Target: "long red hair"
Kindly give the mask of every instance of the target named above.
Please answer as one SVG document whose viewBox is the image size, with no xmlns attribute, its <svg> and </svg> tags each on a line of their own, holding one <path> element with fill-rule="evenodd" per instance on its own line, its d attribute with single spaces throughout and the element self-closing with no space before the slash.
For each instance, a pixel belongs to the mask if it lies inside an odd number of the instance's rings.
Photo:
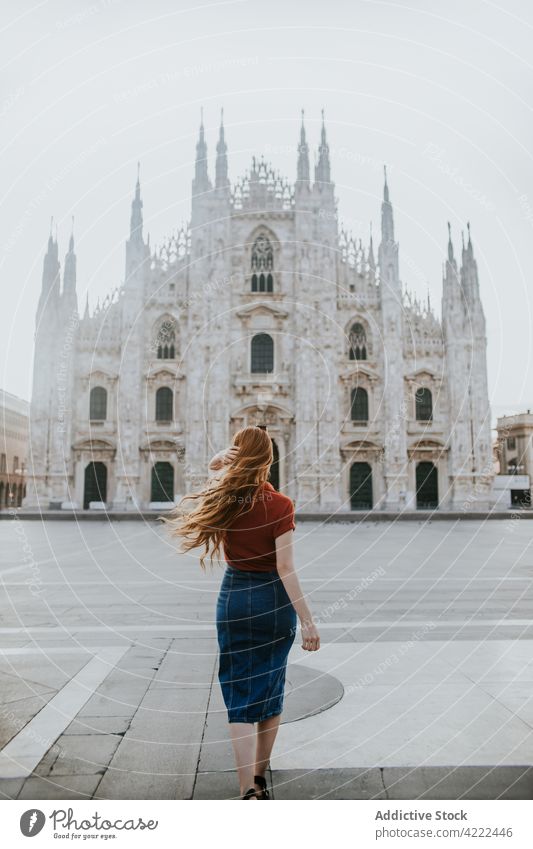
<svg viewBox="0 0 533 849">
<path fill-rule="evenodd" d="M 240 448 L 236 459 L 222 470 L 222 474 L 211 479 L 201 491 L 185 496 L 171 513 L 170 518 L 161 517 L 171 528 L 171 535 L 182 538 L 181 550 L 186 552 L 196 548 L 203 548 L 200 558 L 200 565 L 205 569 L 205 559 L 210 556 L 211 565 L 215 556 L 219 558 L 226 530 L 231 527 L 236 518 L 252 509 L 261 485 L 267 481 L 273 459 L 272 440 L 264 428 L 249 426 L 238 431 L 233 438 L 233 446 Z M 185 504 L 191 500 L 198 502 L 189 512 L 185 512 Z"/>
</svg>

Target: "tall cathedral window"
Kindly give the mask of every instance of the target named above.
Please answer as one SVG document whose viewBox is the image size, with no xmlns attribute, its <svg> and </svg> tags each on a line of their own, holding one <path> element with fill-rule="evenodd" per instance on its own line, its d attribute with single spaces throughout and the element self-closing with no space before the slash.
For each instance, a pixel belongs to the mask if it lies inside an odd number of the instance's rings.
<svg viewBox="0 0 533 849">
<path fill-rule="evenodd" d="M 251 369 L 252 373 L 271 373 L 274 369 L 274 344 L 271 336 L 265 333 L 259 333 L 252 338 L 251 345 Z"/>
<path fill-rule="evenodd" d="M 105 388 L 100 386 L 96 387 L 93 387 L 90 392 L 90 411 L 89 416 L 91 421 L 105 420 L 107 412 L 107 392 Z"/>
<path fill-rule="evenodd" d="M 156 413 L 155 417 L 157 422 L 171 422 L 173 419 L 173 391 L 168 387 L 160 387 L 156 393 Z"/>
<path fill-rule="evenodd" d="M 256 239 L 252 247 L 251 262 L 251 292 L 273 292 L 273 248 L 268 238 L 264 234 L 260 234 Z"/>
<path fill-rule="evenodd" d="M 156 340 L 157 348 L 157 359 L 175 359 L 176 341 L 176 334 L 174 321 L 170 319 L 165 319 L 161 324 L 158 331 Z"/>
<path fill-rule="evenodd" d="M 351 420 L 354 422 L 368 422 L 368 393 L 363 387 L 355 387 L 351 393 Z"/>
<path fill-rule="evenodd" d="M 350 360 L 367 360 L 367 342 L 365 329 L 361 323 L 357 322 L 351 326 L 349 337 L 349 345 L 350 343 L 349 356 Z"/>
<path fill-rule="evenodd" d="M 432 401 L 432 395 L 431 390 L 426 387 L 419 387 L 416 391 L 415 395 L 416 417 L 416 421 L 432 421 L 433 416 Z"/>
</svg>

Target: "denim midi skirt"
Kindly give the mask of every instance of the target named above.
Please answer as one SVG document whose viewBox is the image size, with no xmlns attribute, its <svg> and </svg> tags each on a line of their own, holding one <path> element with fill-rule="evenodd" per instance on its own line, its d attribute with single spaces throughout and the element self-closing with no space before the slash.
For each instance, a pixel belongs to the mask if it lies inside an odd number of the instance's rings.
<svg viewBox="0 0 533 849">
<path fill-rule="evenodd" d="M 216 608 L 216 619 L 219 650 L 219 678 L 229 722 L 255 723 L 282 713 L 287 661 L 289 651 L 295 639 L 297 615 L 277 572 L 256 572 L 239 570 L 227 565 L 219 592 Z"/>
</svg>

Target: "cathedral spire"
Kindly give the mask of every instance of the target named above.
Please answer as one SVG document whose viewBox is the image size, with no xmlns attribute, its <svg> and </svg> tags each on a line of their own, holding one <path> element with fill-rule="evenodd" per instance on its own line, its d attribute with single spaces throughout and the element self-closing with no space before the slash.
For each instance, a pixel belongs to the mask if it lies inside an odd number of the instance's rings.
<svg viewBox="0 0 533 849">
<path fill-rule="evenodd" d="M 451 231 L 451 225 L 449 221 L 447 224 L 448 230 L 447 258 L 445 266 L 445 279 L 448 281 L 457 280 L 457 264 L 455 259 Z M 464 243 L 463 248 L 464 250 Z"/>
<path fill-rule="evenodd" d="M 470 222 L 467 222 L 468 242 L 467 246 L 467 250 L 471 259 L 473 259 L 473 247 L 471 237 L 470 226 Z"/>
<path fill-rule="evenodd" d="M 474 255 L 470 229 L 470 222 L 467 222 L 467 226 L 468 238 L 466 248 L 463 241 L 462 259 L 461 270 L 461 283 L 466 297 L 471 303 L 479 299 L 479 286 L 477 264 Z"/>
<path fill-rule="evenodd" d="M 141 198 L 140 181 L 140 162 L 137 165 L 137 177 L 134 198 L 131 205 L 130 234 L 126 244 L 126 255 L 125 278 L 129 285 L 149 254 L 143 238 L 143 202 Z"/>
<path fill-rule="evenodd" d="M 401 288 L 401 283 L 399 275 L 399 247 L 394 237 L 393 209 L 390 198 L 386 167 L 384 165 L 384 178 L 383 199 L 381 207 L 381 239 L 378 252 L 379 276 L 383 288 L 382 292 L 390 293 L 394 291 L 396 297 Z"/>
<path fill-rule="evenodd" d="M 38 329 L 45 309 L 48 308 L 45 318 L 50 314 L 49 310 L 54 301 L 58 302 L 60 297 L 60 264 L 58 258 L 57 229 L 55 241 L 53 234 L 53 227 L 54 221 L 52 216 L 50 226 L 50 230 L 46 253 L 44 254 L 41 292 L 38 305 L 36 319 Z"/>
<path fill-rule="evenodd" d="M 137 164 L 137 178 L 134 198 L 131 206 L 130 229 L 130 241 L 139 243 L 142 242 L 143 215 L 142 211 L 143 205 L 140 192 L 140 161 Z"/>
<path fill-rule="evenodd" d="M 68 251 L 65 256 L 65 260 L 63 278 L 63 296 L 69 303 L 72 308 L 77 310 L 76 281 L 76 255 L 74 251 L 74 217 L 72 217 L 72 228 L 69 243 Z"/>
<path fill-rule="evenodd" d="M 309 148 L 307 143 L 304 122 L 304 111 L 303 108 L 301 114 L 302 118 L 300 134 L 300 141 L 298 147 L 297 176 L 297 180 L 301 186 L 303 184 L 309 184 L 310 176 L 309 153 Z"/>
<path fill-rule="evenodd" d="M 203 192 L 208 191 L 211 187 L 208 176 L 207 151 L 207 145 L 205 139 L 205 133 L 203 121 L 203 109 L 202 107 L 199 135 L 198 141 L 196 147 L 195 174 L 193 182 L 193 195 L 200 194 Z"/>
<path fill-rule="evenodd" d="M 382 243 L 394 243 L 394 226 L 392 205 L 390 201 L 386 167 L 384 165 L 384 184 L 381 221 L 382 239 Z"/>
<path fill-rule="evenodd" d="M 375 263 L 373 242 L 372 225 L 372 221 L 370 224 L 370 238 L 368 256 L 368 262 L 369 268 L 372 274 L 375 272 L 376 267 Z"/>
<path fill-rule="evenodd" d="M 324 116 L 324 110 L 322 110 L 321 142 L 318 151 L 318 162 L 315 168 L 315 183 L 320 185 L 330 183 L 331 177 L 330 167 L 329 148 L 326 137 L 325 121 Z"/>
<path fill-rule="evenodd" d="M 59 284 L 60 264 L 58 258 L 57 225 L 55 239 L 53 235 L 53 226 L 54 220 L 52 216 L 51 221 L 47 252 L 45 255 L 43 265 L 42 290 L 48 294 L 59 295 Z"/>
<path fill-rule="evenodd" d="M 223 118 L 223 110 L 222 108 L 219 134 L 219 138 L 216 149 L 217 153 L 216 164 L 216 188 L 223 188 L 229 185 L 228 172 L 227 145 L 225 141 Z"/>
<path fill-rule="evenodd" d="M 442 312 L 443 320 L 450 322 L 458 321 L 457 317 L 463 315 L 463 298 L 459 278 L 457 263 L 455 259 L 451 234 L 451 225 L 448 221 L 448 235 L 447 258 L 444 264 L 443 275 L 442 298 Z"/>
<path fill-rule="evenodd" d="M 451 236 L 451 225 L 449 221 L 448 223 L 448 261 L 451 263 L 455 262 L 454 261 L 454 254 L 452 241 Z"/>
</svg>

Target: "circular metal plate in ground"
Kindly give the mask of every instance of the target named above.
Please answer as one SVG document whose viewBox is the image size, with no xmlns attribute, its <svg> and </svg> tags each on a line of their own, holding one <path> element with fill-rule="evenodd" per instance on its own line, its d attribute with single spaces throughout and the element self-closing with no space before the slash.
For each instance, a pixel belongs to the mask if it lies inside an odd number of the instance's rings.
<svg viewBox="0 0 533 849">
<path fill-rule="evenodd" d="M 287 668 L 284 704 L 282 718 L 282 724 L 297 721 L 324 711 L 336 704 L 343 697 L 344 689 L 340 681 L 332 675 L 298 664 L 289 664 Z"/>
</svg>

